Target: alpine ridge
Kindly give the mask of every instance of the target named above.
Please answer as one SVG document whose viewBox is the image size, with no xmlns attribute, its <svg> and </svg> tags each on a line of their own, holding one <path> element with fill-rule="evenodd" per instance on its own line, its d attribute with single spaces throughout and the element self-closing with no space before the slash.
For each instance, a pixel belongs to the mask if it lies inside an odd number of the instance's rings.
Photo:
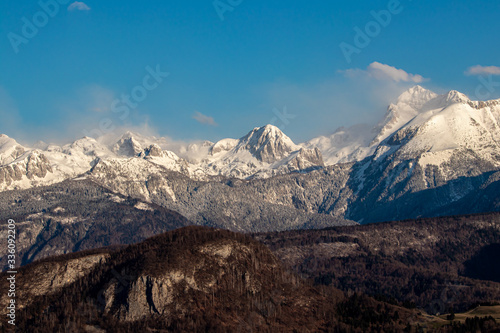
<svg viewBox="0 0 500 333">
<path fill-rule="evenodd" d="M 383 119 L 374 126 L 359 125 L 338 130 L 330 136 L 319 137 L 303 144 L 296 144 L 277 127 L 270 125 L 255 128 L 239 139 L 226 138 L 214 143 L 207 141 L 182 146 L 174 145 L 164 138 L 148 137 L 129 132 L 119 137 L 83 138 L 62 147 L 38 144 L 36 149 L 25 147 L 3 134 L 0 141 L 0 190 L 20 191 L 38 186 L 49 186 L 58 182 L 86 179 L 117 193 L 161 206 L 179 213 L 195 224 L 215 226 L 241 231 L 266 231 L 308 227 L 314 228 L 355 221 L 362 223 L 456 214 L 467 214 L 500 210 L 500 201 L 497 194 L 500 187 L 500 100 L 473 101 L 456 90 L 440 95 L 416 85 L 402 94 L 389 106 Z"/>
</svg>

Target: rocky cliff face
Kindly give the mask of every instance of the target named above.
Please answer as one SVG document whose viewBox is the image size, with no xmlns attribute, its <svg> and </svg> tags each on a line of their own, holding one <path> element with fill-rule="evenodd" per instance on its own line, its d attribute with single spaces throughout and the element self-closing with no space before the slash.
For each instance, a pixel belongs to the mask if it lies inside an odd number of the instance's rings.
<svg viewBox="0 0 500 333">
<path fill-rule="evenodd" d="M 71 259 L 56 261 L 50 261 L 35 265 L 30 265 L 26 267 L 28 271 L 24 270 L 25 274 L 21 273 L 18 277 L 23 279 L 23 288 L 17 289 L 16 299 L 18 300 L 17 305 L 18 309 L 23 309 L 30 305 L 30 301 L 39 296 L 56 294 L 65 288 L 75 283 L 80 279 L 91 273 L 98 265 L 104 265 L 111 256 L 107 253 L 93 253 L 75 259 Z M 0 301 L 4 304 L 9 304 L 8 296 L 5 294 L 0 296 Z"/>
<path fill-rule="evenodd" d="M 174 315 L 178 311 L 176 307 L 180 305 L 179 299 L 183 298 L 186 294 L 190 295 L 198 293 L 209 294 L 225 279 L 234 280 L 229 282 L 239 285 L 244 291 L 253 294 L 258 294 L 264 290 L 262 275 L 270 273 L 274 270 L 279 271 L 280 263 L 272 255 L 258 260 L 255 255 L 255 245 L 243 244 L 235 240 L 228 239 L 204 243 L 197 245 L 191 250 L 183 249 L 181 258 L 157 258 L 156 260 L 169 260 L 169 266 L 163 265 L 153 270 L 145 268 L 152 260 L 146 256 L 142 266 L 131 280 L 125 298 L 116 291 L 120 289 L 120 281 L 116 278 L 111 280 L 104 288 L 103 294 L 105 306 L 104 311 L 128 322 L 133 322 L 157 315 L 167 317 Z M 231 277 L 233 270 L 240 271 Z M 241 277 L 242 281 L 233 281 Z M 258 266 L 258 272 L 254 269 Z"/>
<path fill-rule="evenodd" d="M 53 171 L 49 161 L 41 152 L 36 150 L 17 157 L 16 161 L 0 167 L 0 189 L 5 190 L 16 183 L 23 182 L 28 182 L 36 185 L 38 181 L 42 181 L 46 178 L 50 178 L 50 175 Z"/>
</svg>

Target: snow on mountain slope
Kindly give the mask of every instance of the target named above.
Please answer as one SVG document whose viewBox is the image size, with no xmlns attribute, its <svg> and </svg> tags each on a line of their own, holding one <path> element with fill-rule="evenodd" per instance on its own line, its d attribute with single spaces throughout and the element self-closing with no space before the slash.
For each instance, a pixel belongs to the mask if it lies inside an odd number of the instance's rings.
<svg viewBox="0 0 500 333">
<path fill-rule="evenodd" d="M 375 126 L 360 125 L 339 129 L 331 135 L 316 138 L 298 146 L 277 127 L 270 125 L 255 128 L 239 139 L 224 139 L 214 143 L 207 141 L 184 145 L 172 142 L 165 138 L 150 137 L 130 132 L 117 137 L 110 134 L 96 139 L 86 137 L 61 147 L 42 143 L 33 148 L 24 147 L 5 135 L 0 136 L 1 189 L 25 188 L 36 185 L 44 185 L 85 174 L 97 164 L 111 161 L 116 165 L 126 163 L 137 166 L 149 175 L 149 168 L 155 172 L 160 168 L 177 172 L 198 180 L 209 180 L 213 176 L 245 179 L 265 178 L 292 172 L 305 172 L 324 167 L 324 158 L 327 165 L 345 162 L 367 161 L 376 164 L 390 157 L 392 166 L 406 160 L 411 160 L 425 169 L 430 165 L 444 165 L 459 158 L 465 159 L 472 163 L 480 159 L 486 170 L 498 166 L 500 107 L 500 101 L 471 101 L 464 95 L 456 91 L 438 95 L 419 86 L 415 86 L 402 94 L 389 107 L 383 120 Z M 442 170 L 444 179 L 450 179 L 463 173 L 448 167 Z M 393 174 L 393 178 L 406 179 Z M 386 177 L 379 174 L 370 177 Z M 388 184 L 394 179 L 386 178 Z"/>
<path fill-rule="evenodd" d="M 325 162 L 328 165 L 333 165 L 339 163 L 344 163 L 354 161 L 361 160 L 372 153 L 370 146 L 374 136 L 373 128 L 368 125 L 354 125 L 354 126 L 347 128 L 342 127 L 338 129 L 330 136 L 321 136 L 313 139 L 303 144 L 304 147 L 311 149 L 318 148 L 324 156 Z"/>
<path fill-rule="evenodd" d="M 221 176 L 240 178 L 267 178 L 275 175 L 320 167 L 324 165 L 320 151 L 312 149 L 306 149 L 297 145 L 278 128 L 272 125 L 268 125 L 260 127 L 256 127 L 246 135 L 238 140 L 232 139 L 224 139 L 212 145 L 208 151 L 208 156 L 200 164 L 191 166 L 192 174 L 201 179 L 200 175 Z"/>
<path fill-rule="evenodd" d="M 321 151 L 327 165 L 357 161 L 360 161 L 374 153 L 379 143 L 403 126 L 409 121 L 419 114 L 423 106 L 431 100 L 436 98 L 438 95 L 420 86 L 415 86 L 401 94 L 394 103 L 389 105 L 384 119 L 374 127 L 367 125 L 356 125 L 349 128 L 340 128 L 331 135 L 315 138 L 303 144 L 306 148 L 318 147 Z"/>
<path fill-rule="evenodd" d="M 426 149 L 431 152 L 453 149 L 461 147 L 474 150 L 497 149 L 500 137 L 499 124 L 495 117 L 489 117 L 496 114 L 498 118 L 500 108 L 490 108 L 474 109 L 470 105 L 463 103 L 457 103 L 444 108 L 440 110 L 431 110 L 419 115 L 409 122 L 406 128 L 418 128 L 415 136 L 405 145 L 407 150 L 412 150 L 417 151 L 421 149 Z"/>
<path fill-rule="evenodd" d="M 465 95 L 452 91 L 447 94 L 438 96 L 423 105 L 418 115 L 385 139 L 377 146 L 373 155 L 355 165 L 351 175 L 350 187 L 354 189 L 354 199 L 364 203 L 350 211 L 347 217 L 358 221 L 366 215 L 366 210 L 370 206 L 372 220 L 384 220 L 388 218 L 404 218 L 420 213 L 432 214 L 432 209 L 455 203 L 482 186 L 492 172 L 497 172 L 500 168 L 500 100 L 481 102 L 470 101 Z M 388 217 L 387 210 L 393 210 L 395 216 Z M 436 202 L 422 201 L 425 196 Z M 374 209 L 378 206 L 380 210 Z"/>
<path fill-rule="evenodd" d="M 150 202 L 150 193 L 170 198 L 174 201 L 177 199 L 169 184 L 167 169 L 163 166 L 142 158 L 116 158 L 105 160 L 99 160 L 97 164 L 90 170 L 89 175 L 92 179 L 105 186 L 112 188 L 114 192 L 125 193 L 134 193 L 146 201 Z"/>
<path fill-rule="evenodd" d="M 55 176 L 48 160 L 41 152 L 36 150 L 26 152 L 13 161 L 0 167 L 0 190 L 6 190 L 14 188 L 18 188 L 22 189 L 34 186 L 39 186 L 63 180 Z"/>
<path fill-rule="evenodd" d="M 21 145 L 11 138 L 6 135 L 2 134 L 0 136 L 0 166 L 7 164 L 12 162 L 26 152 L 26 148 Z"/>
<path fill-rule="evenodd" d="M 169 151 L 162 150 L 160 146 L 156 144 L 152 144 L 142 152 L 138 156 L 150 162 L 163 167 L 169 170 L 175 171 L 190 176 L 189 166 L 188 162 L 183 159 L 179 157 L 173 152 Z"/>
<path fill-rule="evenodd" d="M 408 132 L 432 118 L 433 125 L 429 122 L 426 137 L 422 136 L 424 130 L 420 129 L 419 136 L 421 143 L 406 148 L 410 150 L 421 151 L 426 144 L 422 141 L 432 142 L 433 150 L 462 147 L 482 147 L 487 140 L 495 141 L 493 132 L 498 133 L 495 107 L 499 104 L 495 101 L 472 101 L 462 93 L 453 90 L 442 96 L 416 85 L 400 95 L 394 103 L 389 105 L 386 115 L 382 121 L 371 129 L 365 125 L 357 125 L 350 128 L 341 128 L 331 135 L 315 138 L 303 144 L 306 148 L 318 147 L 322 152 L 327 165 L 346 162 L 356 162 L 374 154 L 378 150 L 377 154 L 386 153 L 387 147 L 378 147 L 383 141 L 400 131 L 399 135 Z M 470 127 L 468 122 L 477 122 L 479 127 Z M 464 112 L 459 112 L 456 108 L 462 108 Z M 479 128 L 487 130 L 487 132 L 483 133 Z M 479 133 L 485 134 L 487 138 L 482 137 Z M 465 130 L 467 135 L 460 133 Z M 444 116 L 447 112 L 450 116 Z"/>
<path fill-rule="evenodd" d="M 179 149 L 186 159 L 162 147 L 172 146 L 166 139 L 143 136 L 139 134 L 128 132 L 117 138 L 108 136 L 96 139 L 85 137 L 63 147 L 42 143 L 36 145 L 40 149 L 26 148 L 6 136 L 0 138 L 0 156 L 2 160 L 0 184 L 0 190 L 28 188 L 32 186 L 47 185 L 84 174 L 97 164 L 108 162 L 122 170 L 123 163 L 136 166 L 147 175 L 156 172 L 158 167 L 178 172 L 195 179 L 206 180 L 213 176 L 244 178 L 258 177 L 263 178 L 294 171 L 311 170 L 324 166 L 321 155 L 318 149 L 306 149 L 294 144 L 291 139 L 274 126 L 268 125 L 253 130 L 240 139 L 223 139 L 214 144 L 207 141 L 197 144 L 191 144 Z M 32 164 L 30 172 L 26 170 L 30 157 L 33 161 L 39 159 L 39 171 L 33 171 L 36 166 Z M 128 173 L 129 180 L 133 180 L 135 173 Z"/>
</svg>

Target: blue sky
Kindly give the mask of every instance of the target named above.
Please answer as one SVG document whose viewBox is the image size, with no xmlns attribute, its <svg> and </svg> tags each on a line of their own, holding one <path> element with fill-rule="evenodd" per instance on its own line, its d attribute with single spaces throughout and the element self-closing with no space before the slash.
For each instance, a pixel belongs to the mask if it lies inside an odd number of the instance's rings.
<svg viewBox="0 0 500 333">
<path fill-rule="evenodd" d="M 417 83 L 437 92 L 455 89 L 479 99 L 500 98 L 500 19 L 500 3 L 496 1 L 336 1 L 201 0 L 185 1 L 85 1 L 43 0 L 17 2 L 4 0 L 0 4 L 0 132 L 21 140 L 68 140 L 83 136 L 85 132 L 97 134 L 124 127 L 148 129 L 157 134 L 184 141 L 199 139 L 217 140 L 226 137 L 240 137 L 256 126 L 272 123 L 279 127 L 297 143 L 322 134 L 329 134 L 339 127 L 381 118 L 389 101 L 405 89 Z M 345 55 L 346 45 L 357 51 Z M 357 30 L 369 35 L 356 39 Z M 128 105 L 122 97 L 127 95 L 131 96 Z"/>
</svg>

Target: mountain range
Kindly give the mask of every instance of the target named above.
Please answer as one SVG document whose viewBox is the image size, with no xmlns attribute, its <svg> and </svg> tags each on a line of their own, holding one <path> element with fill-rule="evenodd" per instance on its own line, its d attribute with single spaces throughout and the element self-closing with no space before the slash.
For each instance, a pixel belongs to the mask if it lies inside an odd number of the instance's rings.
<svg viewBox="0 0 500 333">
<path fill-rule="evenodd" d="M 153 234 L 189 224 L 216 227 L 245 232 L 273 231 L 316 228 L 418 218 L 500 211 L 500 100 L 472 101 L 456 90 L 440 95 L 415 85 L 389 105 L 383 120 L 368 130 L 363 126 L 339 129 L 330 136 L 321 137 L 297 145 L 276 127 L 268 125 L 254 129 L 239 139 L 224 139 L 214 143 L 208 141 L 175 147 L 165 138 L 148 137 L 128 132 L 119 137 L 83 138 L 61 147 L 40 142 L 32 147 L 26 147 L 4 135 L 0 136 L 0 218 L 16 218 L 20 225 L 19 232 L 26 241 L 20 245 L 20 251 L 26 254 L 25 263 L 50 254 L 65 253 L 87 248 L 83 244 L 102 246 L 140 241 Z M 147 230 L 137 223 L 134 230 L 142 230 L 136 237 L 122 236 L 111 239 L 99 236 L 105 233 L 98 222 L 108 215 L 105 210 L 114 211 L 124 209 L 139 216 L 144 211 L 163 216 L 159 222 Z M 112 230 L 126 230 L 127 219 L 113 219 Z M 85 207 L 96 207 L 93 219 Z M 172 212 L 180 214 L 183 219 L 169 217 Z"/>
<path fill-rule="evenodd" d="M 206 180 L 216 176 L 243 179 L 268 178 L 272 176 L 294 172 L 306 172 L 341 163 L 358 162 L 368 158 L 372 161 L 379 161 L 396 155 L 415 162 L 423 168 L 436 165 L 450 179 L 454 177 L 444 164 L 458 157 L 480 159 L 494 168 L 499 166 L 498 145 L 500 141 L 499 126 L 500 100 L 482 101 L 472 101 L 460 92 L 451 91 L 443 95 L 438 95 L 419 86 L 415 86 L 399 96 L 394 103 L 389 105 L 386 115 L 376 126 L 369 128 L 365 125 L 357 125 L 350 128 L 340 128 L 329 136 L 321 136 L 297 145 L 278 128 L 271 125 L 255 128 L 240 139 L 223 139 L 214 143 L 207 141 L 173 148 L 166 138 L 147 137 L 129 131 L 115 139 L 107 135 L 97 138 L 85 137 L 64 146 L 51 145 L 39 142 L 32 147 L 25 147 L 5 135 L 0 135 L 0 185 L 2 190 L 29 188 L 33 186 L 46 185 L 75 177 L 88 172 L 98 164 L 136 164 L 141 166 L 150 164 L 181 173 L 195 180 Z"/>
<path fill-rule="evenodd" d="M 463 323 L 426 315 L 472 308 L 477 304 L 488 304 L 498 311 L 492 301 L 498 300 L 499 273 L 495 265 L 498 258 L 500 195 L 500 100 L 473 101 L 455 90 L 440 95 L 415 85 L 388 106 L 386 115 L 375 126 L 357 125 L 297 145 L 276 126 L 268 125 L 255 128 L 241 138 L 179 145 L 164 139 L 128 132 L 116 137 L 83 138 L 62 146 L 38 142 L 30 148 L 7 136 L 0 134 L 0 219 L 16 220 L 16 248 L 19 268 L 19 325 L 30 331 L 109 331 L 169 330 L 174 331 L 275 331 L 284 330 L 309 331 L 418 331 L 423 327 L 439 331 L 481 330 L 494 332 L 498 328 L 493 317 L 468 319 Z M 8 258 L 1 256 L 0 265 L 5 270 Z M 7 234 L 7 224 L 0 224 L 0 233 Z M 372 224 L 407 219 L 415 220 Z"/>
<path fill-rule="evenodd" d="M 128 132 L 117 138 L 105 136 L 96 139 L 87 137 L 63 146 L 50 145 L 40 142 L 31 147 L 26 147 L 4 135 L 0 135 L 0 189 L 4 191 L 53 184 L 64 180 L 82 177 L 97 179 L 102 177 L 102 170 L 111 171 L 120 175 L 120 182 L 136 181 L 164 170 L 173 171 L 197 181 L 210 181 L 224 178 L 245 180 L 262 179 L 294 173 L 308 173 L 341 164 L 352 164 L 349 174 L 350 181 L 356 184 L 354 191 L 356 195 L 376 195 L 378 200 L 394 200 L 408 192 L 413 193 L 446 185 L 462 177 L 470 178 L 496 171 L 500 168 L 500 100 L 482 101 L 472 101 L 463 94 L 453 90 L 443 95 L 438 95 L 419 86 L 415 86 L 402 94 L 394 103 L 389 105 L 386 115 L 377 125 L 369 129 L 362 125 L 339 129 L 329 136 L 322 136 L 301 144 L 296 144 L 277 127 L 270 125 L 255 128 L 240 139 L 224 139 L 214 143 L 207 141 L 199 143 L 175 147 L 174 151 L 167 149 L 173 146 L 164 138 L 148 137 Z M 454 201 L 461 200 L 474 186 L 456 189 L 450 198 Z"/>
</svg>

